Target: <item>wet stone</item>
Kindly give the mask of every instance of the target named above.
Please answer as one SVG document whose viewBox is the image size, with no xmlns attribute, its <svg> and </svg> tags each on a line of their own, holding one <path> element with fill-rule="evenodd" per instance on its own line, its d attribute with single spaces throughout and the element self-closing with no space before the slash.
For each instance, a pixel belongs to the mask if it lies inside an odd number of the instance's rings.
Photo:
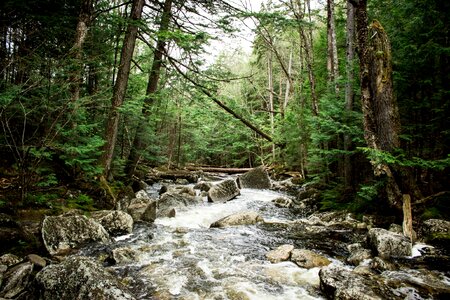
<svg viewBox="0 0 450 300">
<path fill-rule="evenodd" d="M 289 260 L 292 250 L 294 250 L 294 246 L 293 245 L 289 245 L 285 244 L 287 245 L 282 245 L 275 249 L 270 251 L 266 254 L 266 258 L 272 263 L 278 263 L 280 262 Z"/>
</svg>

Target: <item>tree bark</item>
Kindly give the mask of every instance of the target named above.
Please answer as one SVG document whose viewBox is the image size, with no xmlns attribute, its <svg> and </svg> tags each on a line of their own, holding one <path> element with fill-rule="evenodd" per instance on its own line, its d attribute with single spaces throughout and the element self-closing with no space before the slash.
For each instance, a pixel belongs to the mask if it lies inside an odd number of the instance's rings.
<svg viewBox="0 0 450 300">
<path fill-rule="evenodd" d="M 339 91 L 338 83 L 337 85 L 337 80 L 339 76 L 338 61 L 337 47 L 336 36 L 335 22 L 334 13 L 334 0 L 327 0 L 327 53 L 328 51 L 327 60 L 327 65 L 328 77 L 329 83 L 333 84 L 337 95 Z"/>
<path fill-rule="evenodd" d="M 82 75 L 81 77 L 83 66 L 82 61 L 82 48 L 87 36 L 89 23 L 90 23 L 93 7 L 93 0 L 86 0 L 82 1 L 76 29 L 75 41 L 73 46 L 71 52 L 74 62 L 72 64 L 73 72 L 72 70 L 69 77 L 69 81 L 71 85 L 71 101 L 74 102 L 78 100 L 80 96 L 80 87 L 82 80 Z"/>
<path fill-rule="evenodd" d="M 345 97 L 345 109 L 348 116 L 353 109 L 354 93 L 353 87 L 354 77 L 354 70 L 353 66 L 354 60 L 354 53 L 355 31 L 354 6 L 347 0 L 347 10 L 346 33 L 346 74 Z M 352 142 L 349 134 L 344 134 L 344 150 L 346 151 L 344 159 L 344 181 L 347 188 L 352 188 L 352 163 L 350 159 L 350 155 L 347 153 L 352 147 Z M 350 118 L 346 118 L 347 120 Z"/>
<path fill-rule="evenodd" d="M 127 87 L 130 69 L 132 57 L 134 51 L 138 28 L 134 21 L 140 20 L 145 0 L 134 0 L 133 3 L 130 18 L 132 22 L 127 25 L 127 29 L 125 35 L 121 53 L 120 62 L 116 81 L 114 87 L 112 99 L 112 103 L 107 121 L 105 133 L 105 138 L 106 142 L 103 149 L 103 154 L 100 159 L 100 163 L 103 168 L 103 174 L 106 178 L 110 178 L 111 174 L 111 166 L 117 137 L 119 117 L 120 117 L 119 109 L 123 103 Z"/>
<path fill-rule="evenodd" d="M 146 98 L 142 110 L 143 117 L 139 122 L 133 142 L 133 144 L 127 164 L 126 171 L 127 174 L 132 175 L 135 171 L 138 164 L 141 158 L 141 152 L 148 147 L 148 143 L 146 142 L 144 134 L 148 132 L 146 129 L 150 112 L 149 108 L 153 104 L 155 95 L 157 91 L 162 65 L 163 53 L 164 55 L 166 44 L 166 40 L 163 36 L 159 35 L 153 57 L 153 61 L 149 75 L 146 93 Z M 164 3 L 159 30 L 160 34 L 168 30 L 170 22 L 172 6 L 172 0 L 166 0 Z"/>
<path fill-rule="evenodd" d="M 269 50 L 267 66 L 268 74 L 268 93 L 269 91 L 268 104 L 269 116 L 270 122 L 271 134 L 273 137 L 274 131 L 274 91 L 273 84 L 274 86 L 273 79 L 273 67 L 272 52 Z M 276 145 L 272 144 L 272 150 L 271 148 L 272 155 L 272 159 L 275 159 L 275 146 Z"/>
<path fill-rule="evenodd" d="M 389 40 L 381 24 L 376 20 L 368 27 L 367 0 L 350 0 L 355 7 L 355 17 L 357 30 L 358 52 L 360 60 L 361 99 L 364 118 L 364 136 L 368 147 L 376 151 L 391 152 L 395 149 L 400 147 L 400 119 L 397 104 L 394 97 L 392 75 L 391 52 Z M 400 210 L 402 209 L 403 195 L 408 194 L 418 199 L 422 196 L 409 170 L 380 160 L 371 160 L 375 176 L 387 176 L 386 192 L 390 205 Z"/>
</svg>

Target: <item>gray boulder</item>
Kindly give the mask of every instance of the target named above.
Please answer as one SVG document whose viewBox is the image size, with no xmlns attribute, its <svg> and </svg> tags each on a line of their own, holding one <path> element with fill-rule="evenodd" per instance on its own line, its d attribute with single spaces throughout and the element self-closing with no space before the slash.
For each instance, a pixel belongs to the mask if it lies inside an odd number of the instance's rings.
<svg viewBox="0 0 450 300">
<path fill-rule="evenodd" d="M 238 186 L 241 188 L 265 189 L 270 189 L 272 186 L 271 181 L 267 172 L 263 165 L 259 167 L 255 168 L 243 174 L 238 177 Z"/>
<path fill-rule="evenodd" d="M 410 256 L 412 253 L 412 244 L 410 240 L 406 237 L 400 234 L 395 233 L 381 228 L 373 228 L 369 230 L 368 235 L 369 242 L 375 252 L 382 258 L 396 257 L 405 256 Z"/>
<path fill-rule="evenodd" d="M 331 261 L 325 257 L 312 251 L 304 249 L 294 249 L 291 254 L 291 261 L 295 262 L 298 266 L 304 268 L 308 269 L 316 267 L 320 267 L 330 265 Z"/>
<path fill-rule="evenodd" d="M 270 201 L 275 204 L 275 206 L 284 208 L 288 208 L 292 206 L 292 202 L 293 203 L 291 199 L 283 197 L 279 197 Z"/>
<path fill-rule="evenodd" d="M 369 279 L 370 278 L 351 271 L 344 267 L 331 264 L 330 265 L 321 269 L 319 273 L 320 281 L 320 287 L 321 289 L 329 299 L 352 300 L 366 300 L 399 299 L 404 299 L 395 296 L 383 282 Z"/>
<path fill-rule="evenodd" d="M 295 246 L 286 244 L 287 245 L 282 245 L 275 249 L 270 251 L 266 254 L 266 258 L 272 263 L 278 263 L 280 262 L 289 260 L 291 253 L 294 249 L 294 247 Z"/>
<path fill-rule="evenodd" d="M 201 181 L 197 183 L 194 187 L 194 189 L 197 189 L 201 191 L 208 192 L 212 185 L 211 183 L 203 181 Z"/>
<path fill-rule="evenodd" d="M 31 278 L 31 274 L 33 270 L 33 264 L 29 262 L 25 262 L 14 266 L 6 271 L 3 276 L 4 280 L 2 283 L 2 288 L 0 292 L 0 297 L 9 299 L 17 297 L 21 294 L 25 292 L 27 288 Z"/>
<path fill-rule="evenodd" d="M 153 222 L 156 217 L 156 212 L 157 200 L 153 199 L 149 197 L 143 197 L 139 198 L 135 198 L 130 201 L 130 203 L 126 209 L 126 211 L 132 218 L 135 222 L 140 220 L 149 222 Z"/>
<path fill-rule="evenodd" d="M 350 252 L 350 256 L 347 258 L 347 262 L 355 266 L 357 266 L 362 262 L 365 260 L 373 258 L 370 250 L 363 248 L 361 244 L 359 243 L 355 243 L 347 246 L 347 250 Z"/>
<path fill-rule="evenodd" d="M 91 218 L 93 219 L 102 225 L 110 235 L 114 236 L 126 234 L 131 233 L 133 229 L 133 218 L 127 213 L 122 211 L 114 210 L 103 210 L 101 211 L 96 211 L 91 214 Z"/>
<path fill-rule="evenodd" d="M 126 299 L 136 299 L 119 281 L 96 262 L 86 257 L 80 257 L 74 256 L 68 258 L 59 264 L 50 265 L 39 272 L 36 276 L 36 283 L 38 292 L 41 300 L 66 299 Z"/>
<path fill-rule="evenodd" d="M 218 227 L 240 226 L 241 225 L 252 225 L 264 221 L 262 217 L 257 213 L 252 211 L 247 211 L 249 212 L 242 212 L 230 215 L 219 220 L 210 225 L 211 228 Z"/>
<path fill-rule="evenodd" d="M 200 197 L 192 196 L 191 194 L 184 192 L 181 189 L 179 193 L 171 192 L 167 192 L 162 195 L 157 203 L 157 211 L 156 213 L 157 217 L 175 217 L 174 213 L 177 208 L 185 207 L 203 202 Z"/>
<path fill-rule="evenodd" d="M 230 200 L 234 198 L 239 195 L 240 195 L 240 191 L 236 183 L 233 179 L 229 179 L 212 186 L 208 192 L 208 201 L 213 202 L 225 202 Z"/>
<path fill-rule="evenodd" d="M 5 265 L 8 267 L 9 267 L 18 263 L 22 261 L 19 257 L 13 254 L 8 253 L 3 255 L 0 258 L 0 265 Z"/>
<path fill-rule="evenodd" d="M 429 219 L 424 221 L 420 229 L 421 237 L 427 242 L 438 242 L 442 240 L 450 240 L 450 221 L 443 220 L 439 219 Z"/>
<path fill-rule="evenodd" d="M 41 230 L 42 238 L 45 246 L 50 255 L 58 255 L 67 254 L 72 249 L 77 248 L 82 245 L 91 242 L 109 242 L 109 235 L 102 225 L 93 220 L 81 215 L 62 215 L 60 216 L 48 216 L 43 219 Z"/>
</svg>

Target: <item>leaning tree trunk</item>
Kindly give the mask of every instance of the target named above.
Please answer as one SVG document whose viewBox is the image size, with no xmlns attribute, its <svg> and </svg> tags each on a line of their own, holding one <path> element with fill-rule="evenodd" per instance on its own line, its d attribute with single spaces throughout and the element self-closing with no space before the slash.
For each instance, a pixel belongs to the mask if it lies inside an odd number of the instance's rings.
<svg viewBox="0 0 450 300">
<path fill-rule="evenodd" d="M 350 0 L 355 7 L 355 13 L 360 64 L 361 97 L 364 120 L 364 136 L 368 147 L 376 151 L 391 152 L 395 149 L 400 147 L 400 119 L 393 91 L 391 52 L 389 40 L 381 24 L 376 20 L 368 27 L 367 6 L 367 0 Z M 386 193 L 390 205 L 400 210 L 404 209 L 404 215 L 411 219 L 411 213 L 405 210 L 410 210 L 410 205 L 402 202 L 409 201 L 410 197 L 420 197 L 420 193 L 408 169 L 379 160 L 372 160 L 371 162 L 376 176 L 387 176 Z M 403 224 L 411 224 L 411 220 L 405 220 Z M 405 228 L 405 232 L 410 232 L 409 228 Z"/>
<path fill-rule="evenodd" d="M 145 0 L 134 0 L 130 17 L 131 21 L 127 27 L 122 48 L 119 67 L 116 81 L 114 87 L 112 99 L 112 103 L 108 117 L 105 133 L 105 137 L 106 143 L 103 149 L 103 154 L 100 160 L 100 164 L 104 169 L 103 174 L 105 178 L 110 178 L 111 165 L 115 148 L 118 129 L 119 117 L 120 119 L 119 108 L 122 106 L 124 99 L 128 82 L 132 57 L 134 51 L 138 28 L 135 22 L 141 18 L 141 16 Z"/>
</svg>

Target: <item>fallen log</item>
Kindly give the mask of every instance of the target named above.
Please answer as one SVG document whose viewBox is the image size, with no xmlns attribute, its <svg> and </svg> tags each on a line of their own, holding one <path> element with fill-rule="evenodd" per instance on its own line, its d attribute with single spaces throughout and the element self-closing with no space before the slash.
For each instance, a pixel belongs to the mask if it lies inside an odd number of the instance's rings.
<svg viewBox="0 0 450 300">
<path fill-rule="evenodd" d="M 187 170 L 194 171 L 199 171 L 217 173 L 236 174 L 244 173 L 249 171 L 253 169 L 251 168 L 231 168 L 211 167 L 186 167 Z"/>
</svg>

